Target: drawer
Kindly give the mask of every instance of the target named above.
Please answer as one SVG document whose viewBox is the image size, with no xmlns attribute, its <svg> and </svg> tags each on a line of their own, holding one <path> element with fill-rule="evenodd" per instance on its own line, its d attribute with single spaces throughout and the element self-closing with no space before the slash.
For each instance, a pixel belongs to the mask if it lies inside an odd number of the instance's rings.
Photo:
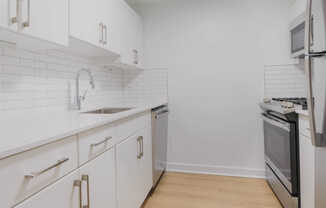
<svg viewBox="0 0 326 208">
<path fill-rule="evenodd" d="M 125 139 L 132 135 L 139 130 L 149 126 L 151 125 L 151 113 L 149 111 L 130 117 L 126 118 L 121 120 L 116 123 L 116 135 L 121 141 L 121 139 Z"/>
<path fill-rule="evenodd" d="M 299 119 L 299 133 L 305 136 L 310 138 L 311 136 L 310 127 L 310 123 L 308 118 L 306 117 L 300 116 Z"/>
<path fill-rule="evenodd" d="M 104 152 L 110 148 L 114 145 L 116 141 L 115 130 L 114 126 L 111 124 L 112 125 L 107 125 L 89 130 L 85 132 L 79 134 L 78 142 L 79 150 L 79 165 L 81 165 L 94 158 L 100 154 Z"/>
<path fill-rule="evenodd" d="M 0 202 L 0 207 L 11 207 L 22 201 L 28 197 L 38 192 L 45 187 L 61 178 L 78 167 L 77 154 L 77 137 L 70 137 L 58 142 L 46 145 L 36 149 L 32 150 L 7 158 L 0 160 L 0 183 L 2 187 L 0 190 L 1 201 Z"/>
</svg>

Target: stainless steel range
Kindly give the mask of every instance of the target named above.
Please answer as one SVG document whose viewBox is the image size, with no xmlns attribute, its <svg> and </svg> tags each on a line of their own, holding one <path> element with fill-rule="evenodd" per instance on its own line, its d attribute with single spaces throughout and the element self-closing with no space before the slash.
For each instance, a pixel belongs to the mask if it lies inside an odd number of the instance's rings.
<svg viewBox="0 0 326 208">
<path fill-rule="evenodd" d="M 298 123 L 298 116 L 295 109 L 306 109 L 306 98 L 273 98 L 260 103 L 260 107 L 263 109 L 262 115 L 264 131 L 265 163 L 267 181 L 285 208 L 298 208 L 300 205 L 299 154 Z"/>
</svg>

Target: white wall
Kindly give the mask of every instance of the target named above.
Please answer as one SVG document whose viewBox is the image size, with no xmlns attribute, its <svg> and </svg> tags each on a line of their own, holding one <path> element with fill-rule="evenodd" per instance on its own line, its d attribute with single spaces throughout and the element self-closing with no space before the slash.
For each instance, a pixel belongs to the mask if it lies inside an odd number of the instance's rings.
<svg viewBox="0 0 326 208">
<path fill-rule="evenodd" d="M 144 20 L 144 28 L 145 54 L 148 67 L 165 67 L 169 69 L 169 103 L 171 111 L 169 125 L 169 147 L 168 160 L 170 170 L 175 170 L 195 172 L 206 172 L 216 174 L 258 176 L 264 176 L 263 138 L 258 103 L 263 99 L 264 79 L 264 65 L 268 62 L 286 63 L 288 59 L 280 54 L 288 54 L 287 47 L 288 36 L 283 33 L 287 27 L 284 21 L 287 17 L 288 2 L 283 0 L 192 0 L 180 0 L 174 1 L 168 0 L 138 5 L 138 10 L 142 13 Z M 263 36 L 267 32 L 273 32 L 267 36 Z M 272 27 L 272 31 L 267 30 Z"/>
</svg>

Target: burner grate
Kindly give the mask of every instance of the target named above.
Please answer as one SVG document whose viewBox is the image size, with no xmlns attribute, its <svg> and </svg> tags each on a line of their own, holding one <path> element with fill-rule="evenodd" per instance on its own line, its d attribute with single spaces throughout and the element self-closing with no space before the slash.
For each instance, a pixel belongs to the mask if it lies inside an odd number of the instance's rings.
<svg viewBox="0 0 326 208">
<path fill-rule="evenodd" d="M 307 98 L 303 97 L 289 97 L 287 98 L 272 98 L 272 100 L 280 102 L 289 102 L 297 105 L 301 105 L 303 110 L 307 110 L 308 107 L 307 102 Z"/>
</svg>

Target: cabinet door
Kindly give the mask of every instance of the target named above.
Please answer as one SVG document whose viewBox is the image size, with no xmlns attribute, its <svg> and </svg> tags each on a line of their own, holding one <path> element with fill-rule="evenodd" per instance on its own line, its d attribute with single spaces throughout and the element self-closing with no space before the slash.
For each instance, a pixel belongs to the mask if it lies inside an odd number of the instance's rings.
<svg viewBox="0 0 326 208">
<path fill-rule="evenodd" d="M 106 28 L 104 32 L 105 43 L 106 41 L 105 47 L 109 50 L 119 54 L 121 52 L 120 49 L 121 34 L 120 29 L 121 25 L 120 20 L 121 12 L 123 12 L 121 5 L 121 0 L 105 0 L 104 3 L 105 12 L 102 13 L 104 14 L 103 18 Z"/>
<path fill-rule="evenodd" d="M 17 23 L 12 23 L 11 20 L 12 18 L 17 17 L 17 0 L 0 0 L 0 26 L 4 28 L 13 30 L 17 30 Z"/>
<path fill-rule="evenodd" d="M 301 202 L 301 207 L 304 208 L 315 207 L 315 148 L 312 144 L 310 138 L 301 134 L 299 135 L 300 145 L 300 170 Z"/>
<path fill-rule="evenodd" d="M 103 5 L 104 0 L 70 0 L 70 36 L 71 36 L 80 40 L 85 41 L 92 44 L 100 47 L 104 47 L 102 42 L 103 38 L 102 28 L 104 23 L 103 16 Z"/>
<path fill-rule="evenodd" d="M 79 208 L 80 203 L 79 192 L 80 191 L 78 187 L 74 186 L 74 181 L 79 179 L 79 173 L 80 172 L 76 171 L 66 176 L 57 182 L 46 188 L 37 194 L 20 204 L 16 208 L 54 208 Z"/>
<path fill-rule="evenodd" d="M 116 186 L 115 167 L 115 156 L 114 149 L 110 149 L 104 153 L 93 160 L 87 163 L 80 168 L 81 180 L 82 178 L 83 193 L 88 193 L 89 195 L 89 201 L 87 195 L 88 194 L 83 194 L 83 205 L 90 205 L 90 207 L 99 208 L 116 208 L 116 189 L 115 191 Z"/>
<path fill-rule="evenodd" d="M 68 45 L 68 19 L 69 5 L 67 0 L 20 0 L 22 5 L 22 22 L 19 27 L 19 31 L 25 34 L 44 40 L 58 44 L 63 45 Z"/>
<path fill-rule="evenodd" d="M 144 200 L 151 189 L 153 184 L 153 180 L 152 161 L 152 146 L 151 127 L 150 129 L 149 127 L 142 130 L 137 134 L 143 138 L 142 145 L 142 152 L 143 152 L 140 165 L 140 170 L 139 168 L 140 173 L 140 177 L 139 181 L 141 182 L 142 192 L 142 196 L 143 200 Z"/>
<path fill-rule="evenodd" d="M 139 157 L 140 153 L 140 144 L 137 136 L 132 136 L 122 143 L 118 145 L 116 149 L 117 163 L 117 190 L 118 208 L 137 208 L 141 206 L 142 202 L 142 190 L 139 173 L 140 173 L 139 169 L 141 161 Z"/>
<path fill-rule="evenodd" d="M 135 63 L 136 59 L 139 63 L 140 62 L 139 57 L 140 59 L 139 55 L 142 53 L 140 46 L 143 44 L 139 42 L 142 40 L 142 21 L 140 17 L 134 10 L 130 8 L 128 4 L 122 0 L 120 0 L 122 9 L 120 20 L 121 26 L 120 30 L 121 32 L 121 62 L 125 64 L 134 65 L 139 65 Z M 135 55 L 135 51 L 137 51 L 138 61 Z"/>
<path fill-rule="evenodd" d="M 117 146 L 117 176 L 118 180 L 117 184 L 118 206 L 120 208 L 131 208 L 140 207 L 144 201 L 152 186 L 152 147 L 151 138 L 149 134 L 150 129 L 147 128 L 139 131 L 124 142 Z"/>
</svg>

